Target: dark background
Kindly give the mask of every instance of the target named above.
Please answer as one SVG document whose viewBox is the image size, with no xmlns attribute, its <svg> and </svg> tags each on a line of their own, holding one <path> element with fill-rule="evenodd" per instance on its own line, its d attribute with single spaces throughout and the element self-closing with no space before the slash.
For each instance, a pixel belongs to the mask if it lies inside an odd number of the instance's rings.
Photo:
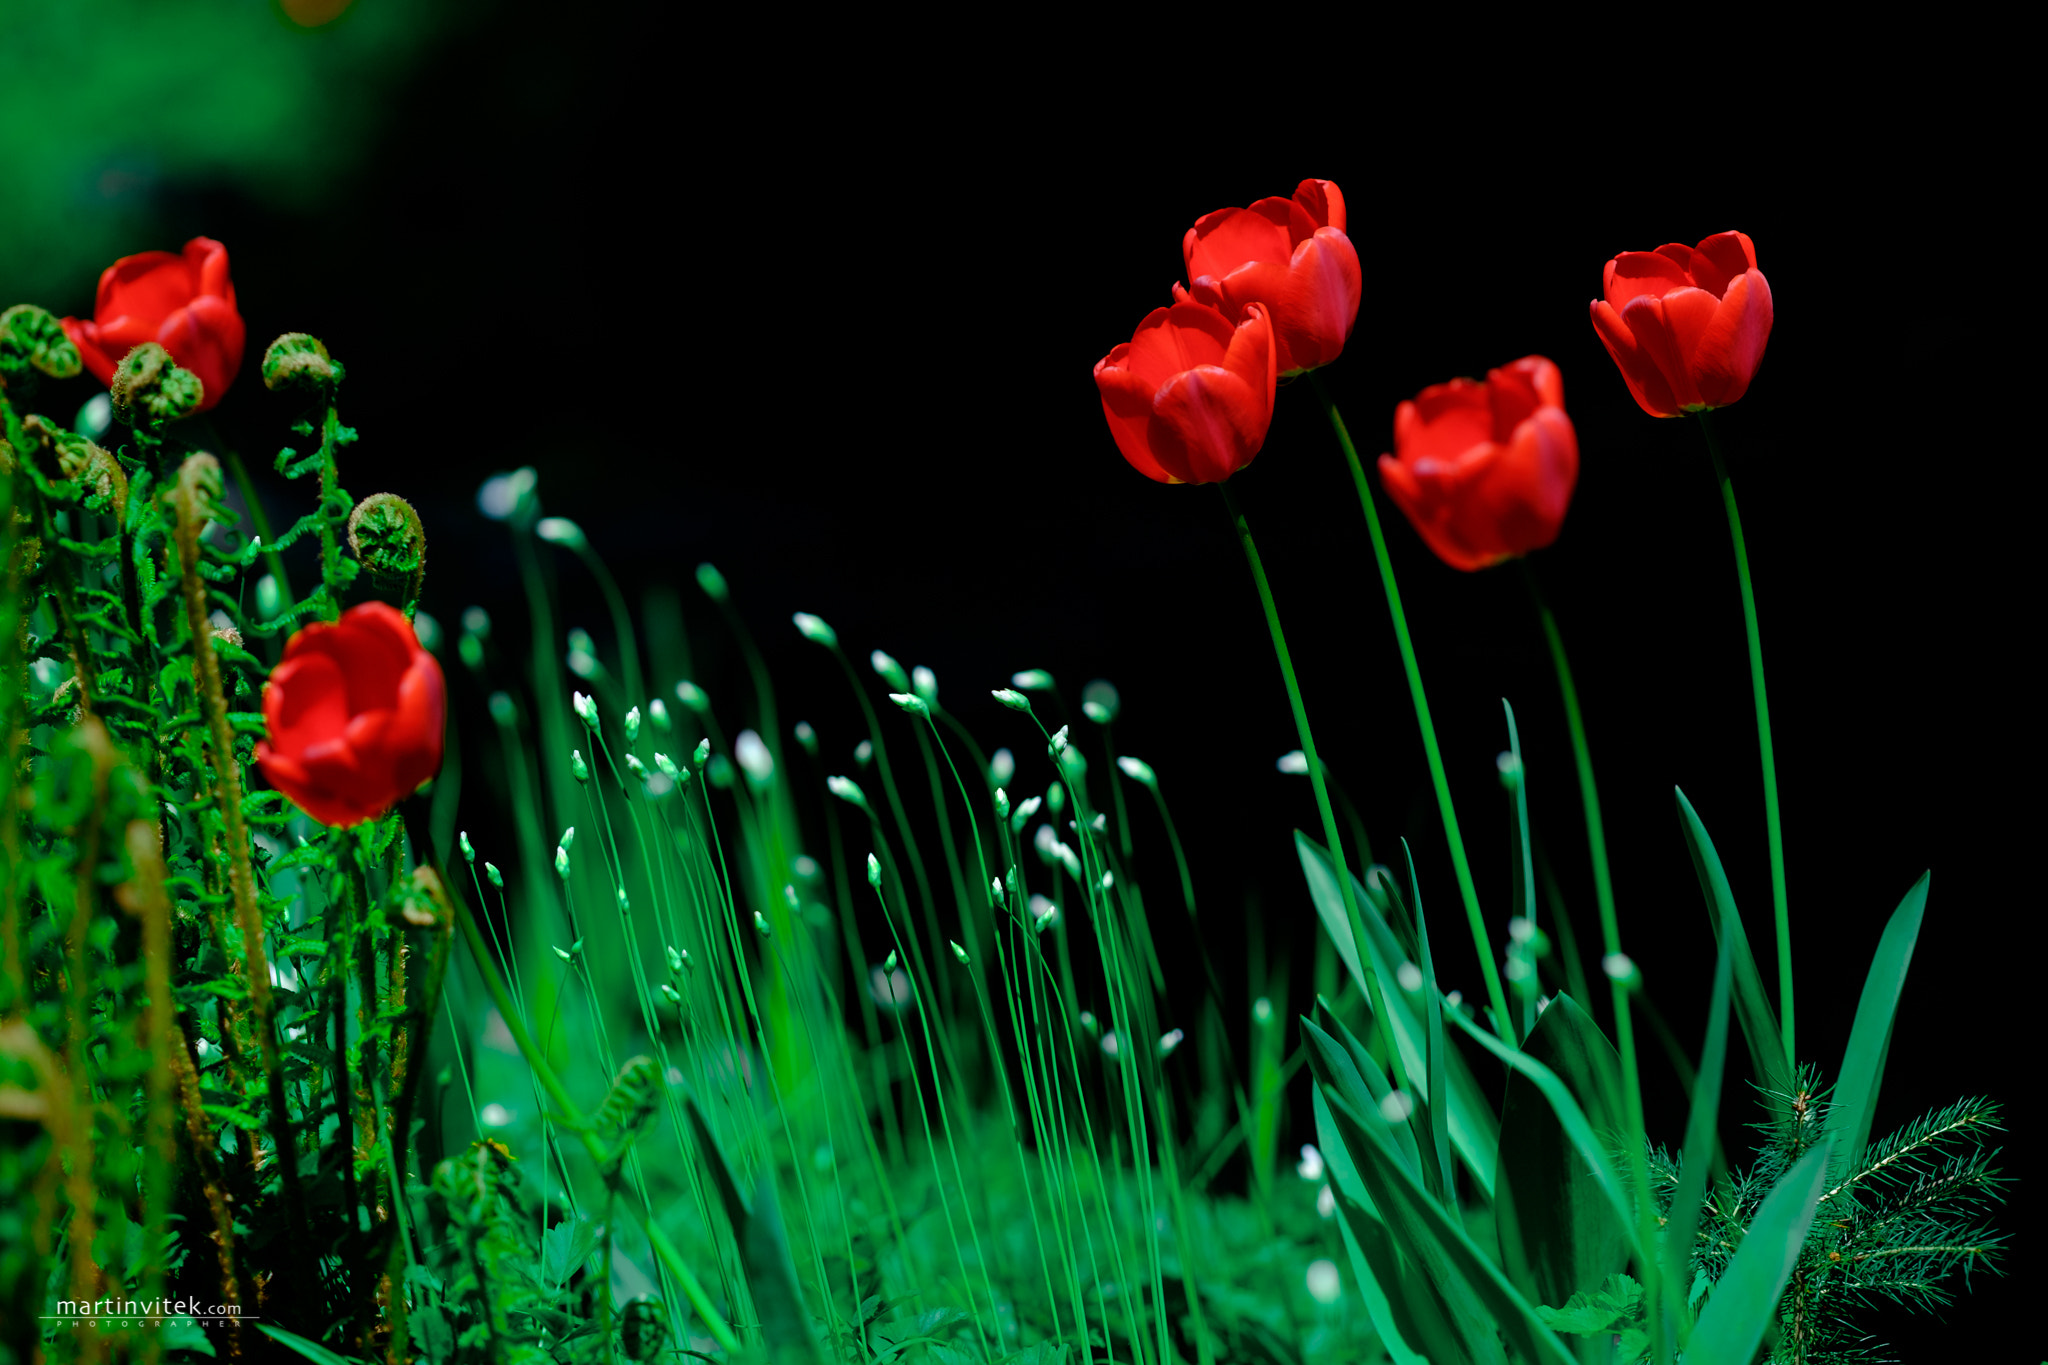
<svg viewBox="0 0 2048 1365">
<path fill-rule="evenodd" d="M 1297 741 L 1254 591 L 1214 490 L 1151 484 L 1117 456 L 1089 372 L 1180 277 L 1180 236 L 1199 214 L 1330 177 L 1344 189 L 1366 285 L 1355 335 L 1327 377 L 1367 460 L 1389 446 L 1393 406 L 1423 386 L 1541 352 L 1561 365 L 1583 470 L 1560 540 L 1532 561 L 1570 645 L 1601 785 L 1625 942 L 1688 1051 L 1697 1053 L 1714 948 L 1671 800 L 1682 786 L 1715 836 L 1768 980 L 1775 984 L 1760 777 L 1740 609 L 1726 526 L 1697 426 L 1640 412 L 1586 320 L 1609 256 L 1738 227 L 1753 238 L 1778 311 L 1766 358 L 1745 400 L 1718 415 L 1748 531 L 1771 689 L 1798 976 L 1799 1056 L 1835 1071 L 1884 919 L 1924 868 L 1935 876 L 1884 1086 L 1879 1131 L 1966 1093 L 2008 1102 L 2013 1151 L 2032 1151 L 2036 1056 L 2023 1041 L 2022 1003 L 2039 975 L 2035 749 L 2022 642 L 2038 632 L 2036 438 L 2012 435 L 2004 304 L 2018 284 L 2002 111 L 1881 62 L 1833 76 L 1816 55 L 1780 53 L 1714 79 L 1592 63 L 1569 96 L 1552 80 L 1471 83 L 1429 57 L 1324 101 L 1148 56 L 1087 71 L 1043 52 L 942 77 L 910 60 L 823 63 L 675 45 L 641 22 L 454 6 L 376 86 L 338 76 L 325 99 L 375 129 L 312 198 L 285 203 L 225 174 L 160 182 L 137 250 L 204 232 L 228 243 L 251 346 L 238 389 L 216 415 L 223 436 L 263 470 L 292 413 L 258 386 L 254 361 L 274 333 L 312 330 L 348 365 L 346 486 L 411 498 L 432 540 L 425 607 L 453 632 L 466 605 L 489 608 L 504 658 L 528 658 L 510 539 L 472 501 L 485 476 L 531 463 L 546 511 L 578 520 L 632 598 L 659 584 L 680 592 L 697 674 L 731 733 L 752 719 L 742 670 L 691 569 L 720 566 L 775 675 L 784 720 L 815 724 L 831 771 L 851 771 L 859 717 L 835 669 L 787 623 L 798 608 L 823 615 L 857 659 L 874 646 L 937 671 L 944 700 L 983 740 L 1020 753 L 1016 795 L 1043 787 L 1026 727 L 985 697 L 1019 667 L 1049 668 L 1068 697 L 1099 675 L 1122 690 L 1118 745 L 1157 768 L 1191 852 L 1206 944 L 1235 993 L 1248 932 L 1293 966 L 1292 1007 L 1308 1002 L 1314 929 L 1289 831 L 1318 829 L 1308 784 L 1273 765 Z M 1233 482 L 1267 559 L 1321 751 L 1362 809 L 1381 861 L 1412 844 L 1446 982 L 1481 995 L 1399 661 L 1350 477 L 1306 383 L 1283 388 L 1264 453 Z M 1453 572 L 1380 500 L 1482 900 L 1498 934 L 1510 893 L 1501 698 L 1517 707 L 1535 822 L 1587 946 L 1598 939 L 1571 753 L 1548 660 L 1518 571 Z M 1997 1219 L 2015 1238 L 2010 1278 L 1980 1278 L 1954 1332 L 1893 1313 L 1878 1328 L 1912 1360 L 2021 1322 L 2035 1176 Z M 482 847 L 512 847 L 488 765 L 469 770 L 460 820 Z M 563 615 L 613 657 L 606 614 L 582 568 L 558 558 Z M 487 748 L 483 690 L 444 648 L 468 752 Z M 1166 891 L 1172 865 L 1151 818 L 1137 819 L 1139 872 Z M 1683 1094 L 1653 1079 L 1651 1128 L 1677 1139 Z M 89 310 L 92 273 L 49 307 Z M 278 515 L 303 496 L 258 472 Z M 1185 942 L 1177 999 L 1198 998 Z"/>
</svg>

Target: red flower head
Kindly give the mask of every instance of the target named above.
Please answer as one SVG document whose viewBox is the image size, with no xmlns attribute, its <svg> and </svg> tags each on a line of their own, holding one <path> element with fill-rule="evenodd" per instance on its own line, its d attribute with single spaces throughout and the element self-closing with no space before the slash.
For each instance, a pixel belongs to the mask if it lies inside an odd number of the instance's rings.
<svg viewBox="0 0 2048 1365">
<path fill-rule="evenodd" d="M 1191 297 L 1235 318 L 1248 303 L 1264 304 L 1271 314 L 1278 351 L 1278 372 L 1290 374 L 1327 365 L 1338 358 L 1352 330 L 1361 300 L 1361 267 L 1355 248 L 1345 233 L 1346 217 L 1342 194 L 1332 181 L 1304 180 L 1291 199 L 1271 197 L 1243 209 L 1227 208 L 1204 215 L 1185 235 L 1183 247 L 1190 288 L 1173 287 L 1176 301 Z"/>
<path fill-rule="evenodd" d="M 1490 372 L 1484 383 L 1462 378 L 1426 388 L 1413 400 L 1400 403 L 1395 414 L 1395 456 L 1382 455 L 1378 465 L 1387 491 L 1436 554 L 1455 569 L 1473 571 L 1552 544 L 1558 533 L 1578 476 L 1578 450 L 1574 429 L 1563 409 L 1561 374 L 1555 364 L 1540 356 L 1529 356 Z"/>
<path fill-rule="evenodd" d="M 268 740 L 257 745 L 254 755 L 269 782 L 314 819 L 331 826 L 350 826 L 381 815 L 438 771 L 442 756 L 445 698 L 444 678 L 438 662 L 419 644 L 412 626 L 398 610 L 380 601 L 350 608 L 337 623 L 315 623 L 293 634 L 266 687 L 263 702 Z"/>
<path fill-rule="evenodd" d="M 1640 406 L 1652 416 L 1671 417 L 1732 404 L 1743 396 L 1763 355 L 1773 319 L 1771 291 L 1757 266 L 1753 243 L 1745 234 L 1731 231 L 1708 237 L 1695 247 L 1669 243 L 1652 252 L 1625 252 L 1606 263 L 1602 299 L 1591 303 L 1592 323 Z"/>
<path fill-rule="evenodd" d="M 1263 444 L 1272 416 L 1277 375 L 1273 329 L 1265 308 L 1250 304 L 1235 327 L 1213 308 L 1190 300 L 1154 310 L 1139 324 L 1130 342 L 1118 345 L 1093 368 L 1105 414 L 1121 453 L 1142 474 L 1165 483 L 1203 483 L 1223 481 L 1250 462 Z"/>
<path fill-rule="evenodd" d="M 198 376 L 205 390 L 198 411 L 209 410 L 226 395 L 242 360 L 246 330 L 236 307 L 225 246 L 211 239 L 197 236 L 185 245 L 182 256 L 155 250 L 121 258 L 103 272 L 99 283 L 93 320 L 61 319 L 64 329 L 78 349 L 86 367 L 104 383 L 111 383 L 119 363 L 134 346 L 153 340 L 162 344 L 177 364 Z"/>
</svg>

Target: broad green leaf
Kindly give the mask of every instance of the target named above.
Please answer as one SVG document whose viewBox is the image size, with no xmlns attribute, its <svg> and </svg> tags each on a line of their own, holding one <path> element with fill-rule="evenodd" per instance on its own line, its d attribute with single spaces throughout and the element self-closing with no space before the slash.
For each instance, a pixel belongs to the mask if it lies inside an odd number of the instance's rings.
<svg viewBox="0 0 2048 1365">
<path fill-rule="evenodd" d="M 1343 1144 L 1320 1085 L 1314 1085 L 1311 1091 L 1319 1141 L 1338 1201 L 1340 1228 L 1360 1291 L 1377 1334 L 1396 1365 L 1428 1365 L 1419 1349 L 1431 1349 L 1442 1330 L 1433 1296 L 1406 1293 L 1401 1260 Z M 1426 1312 L 1433 1321 L 1427 1325 L 1418 1321 L 1418 1312 Z"/>
<path fill-rule="evenodd" d="M 1886 927 L 1866 979 L 1829 1111 L 1828 1132 L 1837 1135 L 1835 1150 L 1845 1160 L 1854 1160 L 1868 1143 L 1897 1006 L 1923 918 L 1931 874 L 1924 872 L 1895 910 Z"/>
<path fill-rule="evenodd" d="M 770 1359 L 776 1362 L 802 1362 L 806 1365 L 821 1365 L 822 1360 L 798 1286 L 793 1260 L 780 1217 L 770 1172 L 764 1169 L 751 1208 L 740 1192 L 733 1172 L 693 1097 L 684 1105 L 698 1144 L 732 1226 Z"/>
<path fill-rule="evenodd" d="M 1320 1000 L 1317 1008 L 1321 1022 L 1303 1017 L 1301 1022 L 1313 1076 L 1336 1095 L 1360 1109 L 1370 1108 L 1378 1113 L 1394 1089 L 1369 1052 Z M 1389 1125 L 1390 1138 L 1397 1146 L 1397 1155 L 1421 1179 L 1422 1155 L 1411 1126 L 1405 1121 Z"/>
<path fill-rule="evenodd" d="M 1535 1085 L 1552 1107 L 1566 1137 L 1593 1177 L 1621 1226 L 1630 1230 L 1630 1251 L 1639 1257 L 1643 1254 L 1633 1235 L 1632 1208 L 1619 1177 L 1585 1113 L 1561 1079 L 1548 1066 L 1526 1054 L 1509 1048 L 1491 1033 L 1477 1027 L 1457 1010 L 1450 1010 L 1445 1016 L 1506 1064 Z"/>
<path fill-rule="evenodd" d="M 1628 1267 L 1631 1244 L 1628 1222 L 1609 1199 L 1595 1170 L 1578 1151 L 1549 1099 L 1532 1080 L 1517 1072 L 1508 1076 L 1502 1104 L 1501 1151 L 1495 1207 L 1503 1270 L 1522 1293 L 1537 1304 L 1561 1305 Z M 1620 1059 L 1597 1025 L 1568 995 L 1559 994 L 1542 1013 L 1524 1045 L 1523 1055 L 1545 1065 L 1561 1079 L 1588 1119 L 1595 1134 L 1618 1132 L 1626 1128 L 1618 1101 Z"/>
<path fill-rule="evenodd" d="M 1755 1068 L 1758 1083 L 1770 1090 L 1785 1091 L 1791 1088 L 1791 1071 L 1777 1019 L 1765 993 L 1721 861 L 1699 817 L 1681 789 L 1675 792 L 1683 829 L 1705 897 L 1710 920 L 1717 940 L 1725 936 L 1731 940 L 1734 1004 Z"/>
<path fill-rule="evenodd" d="M 1401 1052 L 1402 1064 L 1419 1089 L 1427 1084 L 1427 1050 L 1425 1026 L 1415 1011 L 1415 1002 L 1398 986 L 1398 969 L 1405 955 L 1376 903 L 1354 876 L 1352 882 L 1368 939 L 1368 954 L 1381 981 L 1392 1019 L 1380 1022 Z M 1447 1047 L 1443 1060 L 1449 1089 L 1448 1122 L 1450 1140 L 1489 1202 L 1494 1196 L 1498 1127 L 1491 1105 L 1460 1053 Z M 1367 1000 L 1371 1000 L 1346 918 L 1329 853 L 1297 830 L 1296 845 L 1318 914 Z M 1436 1101 L 1432 1093 L 1417 1096 L 1425 1105 Z"/>
<path fill-rule="evenodd" d="M 1685 1365 L 1750 1365 L 1792 1272 L 1813 1219 L 1826 1178 L 1832 1140 L 1824 1140 L 1781 1177 L 1749 1225 L 1746 1236 L 1718 1281 L 1686 1345 Z"/>
<path fill-rule="evenodd" d="M 1679 1307 L 1679 1285 L 1684 1284 L 1717 1136 L 1718 1106 L 1725 1068 L 1732 967 L 1732 936 L 1723 936 L 1717 954 L 1717 963 L 1708 1016 L 1706 1039 L 1693 1088 L 1677 1190 L 1671 1203 L 1664 1238 L 1663 1284 L 1667 1318 L 1673 1325 L 1685 1315 Z M 1669 1342 L 1672 1325 L 1663 1329 Z"/>
<path fill-rule="evenodd" d="M 1577 1365 L 1571 1353 L 1461 1227 L 1452 1220 L 1393 1155 L 1385 1121 L 1376 1113 L 1359 1113 L 1343 1100 L 1325 1095 L 1326 1105 L 1344 1146 L 1385 1216 L 1387 1227 L 1403 1254 L 1413 1260 L 1455 1313 L 1450 1325 L 1459 1335 L 1465 1358 L 1477 1362 L 1502 1361 L 1501 1337 L 1526 1360 L 1541 1365 Z M 1445 1365 L 1455 1358 L 1436 1353 L 1430 1359 Z"/>
</svg>

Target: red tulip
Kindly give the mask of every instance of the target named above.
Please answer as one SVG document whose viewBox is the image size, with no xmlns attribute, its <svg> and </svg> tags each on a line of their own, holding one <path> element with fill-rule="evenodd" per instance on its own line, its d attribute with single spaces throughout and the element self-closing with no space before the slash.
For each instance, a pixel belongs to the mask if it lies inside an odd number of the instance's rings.
<svg viewBox="0 0 2048 1365">
<path fill-rule="evenodd" d="M 1386 490 L 1435 553 L 1453 567 L 1471 572 L 1552 544 L 1558 533 L 1578 476 L 1578 450 L 1574 429 L 1564 410 L 1560 371 L 1542 356 L 1529 356 L 1490 372 L 1484 383 L 1462 378 L 1426 388 L 1413 400 L 1400 403 L 1395 414 L 1395 455 L 1383 455 L 1378 464 Z"/>
<path fill-rule="evenodd" d="M 1277 375 L 1273 329 L 1264 307 L 1249 305 L 1235 326 L 1213 308 L 1190 300 L 1154 310 L 1139 324 L 1130 342 L 1118 345 L 1093 368 L 1104 411 L 1120 451 L 1139 472 L 1164 483 L 1218 483 L 1247 465 L 1262 447 L 1272 416 Z"/>
<path fill-rule="evenodd" d="M 1184 236 L 1183 251 L 1190 284 L 1187 290 L 1174 286 L 1176 301 L 1192 297 L 1235 319 L 1250 302 L 1265 305 L 1273 321 L 1280 374 L 1290 374 L 1327 365 L 1339 357 L 1355 323 L 1361 296 L 1361 269 L 1356 250 L 1345 233 L 1346 217 L 1342 194 L 1332 181 L 1304 180 L 1291 199 L 1271 197 L 1244 209 L 1227 208 L 1204 215 Z"/>
<path fill-rule="evenodd" d="M 446 685 L 438 662 L 419 644 L 410 621 L 388 604 L 371 601 L 348 610 L 337 623 L 315 623 L 293 634 L 265 689 L 263 704 L 269 739 L 257 745 L 254 755 L 269 782 L 314 819 L 331 826 L 350 826 L 381 815 L 438 771 L 442 756 Z"/>
<path fill-rule="evenodd" d="M 1763 356 L 1774 314 L 1768 282 L 1757 268 L 1753 243 L 1745 234 L 1731 231 L 1708 237 L 1695 248 L 1673 243 L 1651 252 L 1625 252 L 1606 263 L 1602 299 L 1591 303 L 1592 323 L 1640 406 L 1652 416 L 1671 417 L 1732 404 L 1743 396 Z"/>
<path fill-rule="evenodd" d="M 205 388 L 198 412 L 213 408 L 230 388 L 242 359 L 246 330 L 236 307 L 225 246 L 211 239 L 197 236 L 185 245 L 182 256 L 155 250 L 121 258 L 103 272 L 99 282 L 93 321 L 62 318 L 63 328 L 78 349 L 86 367 L 104 383 L 111 383 L 119 363 L 134 346 L 153 340 L 162 344 L 177 364 L 197 375 Z"/>
</svg>

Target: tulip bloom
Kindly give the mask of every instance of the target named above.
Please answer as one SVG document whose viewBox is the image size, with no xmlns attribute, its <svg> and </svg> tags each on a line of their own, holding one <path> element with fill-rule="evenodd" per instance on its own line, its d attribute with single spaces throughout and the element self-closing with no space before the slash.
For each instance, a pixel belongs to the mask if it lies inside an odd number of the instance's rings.
<svg viewBox="0 0 2048 1365">
<path fill-rule="evenodd" d="M 1673 417 L 1732 404 L 1743 396 L 1763 356 L 1773 317 L 1771 291 L 1757 266 L 1753 243 L 1745 234 L 1730 231 L 1708 237 L 1695 247 L 1669 243 L 1652 252 L 1625 252 L 1606 263 L 1602 299 L 1591 303 L 1592 323 L 1640 406 L 1652 416 Z"/>
<path fill-rule="evenodd" d="M 263 706 L 269 739 L 257 745 L 254 756 L 269 782 L 313 818 L 330 826 L 351 826 L 381 815 L 438 771 L 442 756 L 446 685 L 438 662 L 418 642 L 411 623 L 398 610 L 380 601 L 350 608 L 337 623 L 315 623 L 293 634 L 264 691 Z"/>
<path fill-rule="evenodd" d="M 1484 383 L 1462 378 L 1423 389 L 1416 399 L 1399 404 L 1395 416 L 1395 455 L 1382 455 L 1379 467 L 1386 490 L 1438 557 L 1453 567 L 1471 572 L 1552 544 L 1558 533 L 1578 476 L 1576 432 L 1563 409 L 1561 375 L 1556 365 L 1541 356 L 1530 356 L 1490 372 Z"/>
<path fill-rule="evenodd" d="M 1236 318 L 1248 303 L 1263 304 L 1272 318 L 1278 351 L 1278 372 L 1290 374 L 1327 365 L 1338 358 L 1354 326 L 1360 303 L 1362 275 L 1357 252 L 1345 232 L 1346 216 L 1342 194 L 1332 181 L 1304 180 L 1291 198 L 1270 197 L 1243 209 L 1229 208 L 1206 214 L 1185 234 L 1183 248 L 1190 288 L 1173 287 L 1176 301 L 1191 298 L 1217 308 L 1228 318 Z"/>
<path fill-rule="evenodd" d="M 1154 310 L 1139 324 L 1130 342 L 1118 345 L 1093 368 L 1104 411 L 1120 451 L 1141 474 L 1165 483 L 1203 483 L 1223 481 L 1250 462 L 1263 444 L 1272 416 L 1277 376 L 1273 328 L 1264 307 L 1249 305 L 1235 326 L 1209 305 L 1185 301 Z"/>
<path fill-rule="evenodd" d="M 152 340 L 163 345 L 178 365 L 198 376 L 205 390 L 197 411 L 210 410 L 226 394 L 242 361 L 245 327 L 237 310 L 225 246 L 202 236 L 187 242 L 181 255 L 155 250 L 121 258 L 103 272 L 98 285 L 94 318 L 90 322 L 68 317 L 61 322 L 86 366 L 101 382 L 111 384 L 117 365 L 133 347 Z"/>
</svg>

